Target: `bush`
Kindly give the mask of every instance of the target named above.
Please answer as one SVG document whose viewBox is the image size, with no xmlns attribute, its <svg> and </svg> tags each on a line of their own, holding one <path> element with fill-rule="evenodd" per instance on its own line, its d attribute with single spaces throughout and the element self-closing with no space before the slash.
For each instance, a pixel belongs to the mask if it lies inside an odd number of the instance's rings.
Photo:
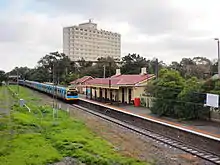
<svg viewBox="0 0 220 165">
<path fill-rule="evenodd" d="M 152 95 L 156 98 L 153 103 L 153 105 L 151 109 L 152 113 L 156 114 L 160 116 L 165 116 L 172 117 L 185 120 L 192 119 L 207 118 L 209 115 L 209 108 L 204 107 L 205 95 L 201 92 L 203 92 L 202 84 L 198 80 L 197 78 L 191 78 L 187 80 L 184 80 L 177 71 L 162 70 L 162 72 L 159 79 L 152 82 L 149 88 Z"/>
</svg>

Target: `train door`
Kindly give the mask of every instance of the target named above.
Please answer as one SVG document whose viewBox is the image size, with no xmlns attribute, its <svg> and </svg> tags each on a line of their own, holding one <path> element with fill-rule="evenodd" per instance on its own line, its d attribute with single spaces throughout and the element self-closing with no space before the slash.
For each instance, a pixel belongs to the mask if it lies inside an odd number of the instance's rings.
<svg viewBox="0 0 220 165">
<path fill-rule="evenodd" d="M 125 101 L 125 96 L 124 98 L 125 92 L 124 88 L 122 88 L 122 103 L 126 102 Z"/>
</svg>

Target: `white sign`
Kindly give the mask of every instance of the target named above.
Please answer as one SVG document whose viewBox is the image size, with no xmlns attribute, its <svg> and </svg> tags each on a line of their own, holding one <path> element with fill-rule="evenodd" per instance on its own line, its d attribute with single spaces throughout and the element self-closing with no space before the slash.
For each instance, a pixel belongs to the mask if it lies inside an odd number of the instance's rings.
<svg viewBox="0 0 220 165">
<path fill-rule="evenodd" d="M 219 95 L 213 94 L 211 94 L 207 93 L 206 96 L 206 106 L 208 106 L 218 108 L 219 106 Z"/>
</svg>

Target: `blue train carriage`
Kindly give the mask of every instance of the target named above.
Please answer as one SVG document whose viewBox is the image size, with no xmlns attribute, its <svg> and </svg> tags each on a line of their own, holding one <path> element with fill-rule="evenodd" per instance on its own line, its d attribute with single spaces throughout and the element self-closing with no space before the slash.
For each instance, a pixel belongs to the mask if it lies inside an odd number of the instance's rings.
<svg viewBox="0 0 220 165">
<path fill-rule="evenodd" d="M 25 85 L 25 81 L 24 80 L 20 80 L 19 79 L 18 84 L 24 86 Z"/>
<path fill-rule="evenodd" d="M 66 93 L 65 97 L 66 101 L 74 101 L 72 102 L 77 101 L 78 101 L 79 97 L 78 96 L 78 91 L 76 87 L 70 87 L 72 86 L 66 88 Z"/>
</svg>

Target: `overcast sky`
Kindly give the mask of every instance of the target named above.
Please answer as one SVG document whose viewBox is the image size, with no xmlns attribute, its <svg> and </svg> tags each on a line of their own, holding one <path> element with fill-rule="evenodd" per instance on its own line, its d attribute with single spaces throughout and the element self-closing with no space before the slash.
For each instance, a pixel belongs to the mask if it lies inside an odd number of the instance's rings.
<svg viewBox="0 0 220 165">
<path fill-rule="evenodd" d="M 62 28 L 65 26 L 75 25 L 87 21 L 90 17 L 97 23 L 99 28 L 121 33 L 122 37 L 122 56 L 132 53 L 138 53 L 143 56 L 151 59 L 156 57 L 167 63 L 177 60 L 178 61 L 184 57 L 204 56 L 213 59 L 217 57 L 217 44 L 213 38 L 220 37 L 220 0 L 126 0 L 0 0 L 0 69 L 8 71 L 17 66 L 25 66 L 32 67 L 36 66 L 38 60 L 47 53 L 58 50 L 62 52 Z"/>
</svg>

